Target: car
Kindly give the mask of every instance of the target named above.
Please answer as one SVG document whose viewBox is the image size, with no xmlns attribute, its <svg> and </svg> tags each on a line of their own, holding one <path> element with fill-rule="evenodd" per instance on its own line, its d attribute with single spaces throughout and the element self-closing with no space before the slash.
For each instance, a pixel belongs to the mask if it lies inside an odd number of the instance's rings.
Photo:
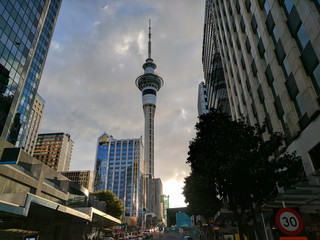
<svg viewBox="0 0 320 240">
<path fill-rule="evenodd" d="M 184 235 L 183 240 L 193 240 L 191 236 L 185 236 Z"/>
</svg>

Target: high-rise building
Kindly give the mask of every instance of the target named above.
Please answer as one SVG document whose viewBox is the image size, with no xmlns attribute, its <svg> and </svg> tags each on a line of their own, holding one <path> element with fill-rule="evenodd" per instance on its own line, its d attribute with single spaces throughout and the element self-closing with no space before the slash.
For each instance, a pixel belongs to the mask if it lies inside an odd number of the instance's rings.
<svg viewBox="0 0 320 240">
<path fill-rule="evenodd" d="M 226 78 L 227 87 L 233 119 L 238 119 L 243 115 L 251 125 L 267 122 L 268 131 L 280 131 L 284 133 L 287 150 L 291 152 L 296 150 L 298 155 L 302 156 L 304 168 L 307 176 L 316 170 L 320 170 L 320 100 L 320 25 L 320 6 L 319 1 L 306 1 L 286 0 L 282 1 L 260 0 L 253 1 L 245 0 L 225 1 L 212 1 L 212 10 L 214 18 L 224 74 Z M 264 137 L 268 136 L 267 132 Z"/>
<path fill-rule="evenodd" d="M 35 1 L 5 0 L 0 2 L 0 136 L 19 147 L 25 147 L 27 138 L 29 124 L 29 119 L 32 112 L 32 108 L 38 88 L 50 43 L 61 4 L 62 0 L 45 0 Z"/>
<path fill-rule="evenodd" d="M 73 171 L 59 172 L 63 175 L 68 178 L 73 182 L 75 182 L 81 185 L 87 189 L 88 189 L 89 192 L 92 192 L 93 180 L 93 172 L 89 170 L 84 170 L 86 171 Z"/>
<path fill-rule="evenodd" d="M 61 133 L 44 133 L 42 134 L 38 134 L 38 136 L 33 156 L 45 164 L 59 172 L 65 171 L 69 170 L 71 159 L 73 147 L 73 142 L 69 134 Z"/>
<path fill-rule="evenodd" d="M 162 217 L 163 219 L 163 205 L 161 199 L 161 198 L 163 194 L 163 187 L 162 182 L 160 178 L 155 178 L 151 180 L 150 199 L 150 210 L 158 217 Z"/>
<path fill-rule="evenodd" d="M 217 23 L 213 15 L 213 4 L 214 0 L 207 0 L 206 3 L 205 10 L 204 27 L 203 42 L 202 59 L 205 82 L 205 84 L 207 103 L 206 109 L 216 108 L 215 109 L 221 108 L 225 113 L 230 113 L 230 108 L 228 96 L 222 65 L 220 53 L 218 44 L 217 39 Z M 200 83 L 199 88 L 199 99 L 201 104 L 201 97 L 202 91 L 200 91 L 203 86 Z"/>
<path fill-rule="evenodd" d="M 138 77 L 135 82 L 136 86 L 142 91 L 142 101 L 145 121 L 144 130 L 144 142 L 145 146 L 144 159 L 145 184 L 146 196 L 146 207 L 150 212 L 150 203 L 149 199 L 150 193 L 150 188 L 151 184 L 150 180 L 154 178 L 154 119 L 156 107 L 157 93 L 164 84 L 163 79 L 155 73 L 156 65 L 151 57 L 151 22 L 149 19 L 149 32 L 148 53 L 148 57 L 143 65 L 144 74 Z"/>
<path fill-rule="evenodd" d="M 136 217 L 141 216 L 144 202 L 143 175 L 143 148 L 142 137 L 130 139 L 114 139 L 112 135 L 105 133 L 98 138 L 96 160 L 94 174 L 94 191 L 111 190 L 119 199 L 123 201 L 126 213 L 132 217 Z"/>
<path fill-rule="evenodd" d="M 44 110 L 45 106 L 45 102 L 43 98 L 38 94 L 36 94 L 34 102 L 32 107 L 31 114 L 28 121 L 28 128 L 27 126 L 28 131 L 27 138 L 25 146 L 22 147 L 23 150 L 32 156 L 34 152 L 35 143 L 36 143 L 39 130 Z"/>
</svg>

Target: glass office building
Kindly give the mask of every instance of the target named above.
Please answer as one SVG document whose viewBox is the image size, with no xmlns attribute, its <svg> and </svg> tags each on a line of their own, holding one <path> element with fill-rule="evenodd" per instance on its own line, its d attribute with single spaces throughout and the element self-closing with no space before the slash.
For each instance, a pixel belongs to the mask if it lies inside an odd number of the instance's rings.
<svg viewBox="0 0 320 240">
<path fill-rule="evenodd" d="M 0 135 L 8 141 L 14 144 L 18 147 L 24 148 L 26 142 L 28 130 L 28 120 L 32 111 L 33 104 L 39 85 L 48 50 L 59 11 L 62 0 L 39 0 L 35 1 L 31 0 L 1 0 L 0 3 Z"/>
<path fill-rule="evenodd" d="M 205 8 L 204 28 L 203 39 L 202 60 L 205 83 L 204 83 L 206 90 L 206 100 L 207 106 L 205 106 L 209 111 L 212 107 L 216 109 L 221 108 L 225 113 L 230 113 L 230 107 L 226 85 L 225 75 L 224 75 L 221 58 L 220 51 L 218 43 L 217 22 L 214 17 L 213 4 L 214 0 L 207 0 Z M 201 84 L 200 83 L 198 96 L 201 104 L 201 97 L 203 101 L 203 98 L 201 88 Z M 205 113 L 206 111 L 202 112 Z"/>
<path fill-rule="evenodd" d="M 98 138 L 97 149 L 97 153 L 95 165 L 95 170 L 94 174 L 95 178 L 94 183 L 94 191 L 110 190 L 123 201 L 126 213 L 132 217 L 138 217 L 143 206 L 143 148 L 142 137 L 133 139 L 124 139 L 118 140 L 113 138 L 113 136 L 105 133 Z"/>
</svg>

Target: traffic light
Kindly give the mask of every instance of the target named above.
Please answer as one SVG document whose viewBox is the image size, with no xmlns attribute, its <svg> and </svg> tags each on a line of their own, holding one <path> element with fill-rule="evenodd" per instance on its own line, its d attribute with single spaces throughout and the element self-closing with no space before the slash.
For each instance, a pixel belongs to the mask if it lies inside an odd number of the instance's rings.
<svg viewBox="0 0 320 240">
<path fill-rule="evenodd" d="M 146 208 L 143 208 L 143 214 L 147 213 L 146 212 Z"/>
</svg>

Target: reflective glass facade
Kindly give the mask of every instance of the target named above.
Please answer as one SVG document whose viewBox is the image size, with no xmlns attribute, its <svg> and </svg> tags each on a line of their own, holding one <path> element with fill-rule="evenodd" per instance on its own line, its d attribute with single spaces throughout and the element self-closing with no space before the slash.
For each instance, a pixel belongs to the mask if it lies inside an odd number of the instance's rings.
<svg viewBox="0 0 320 240">
<path fill-rule="evenodd" d="M 97 156 L 95 166 L 95 170 L 94 191 L 110 190 L 123 201 L 126 212 L 130 214 L 130 216 L 137 217 L 141 209 L 143 202 L 143 149 L 142 138 L 132 139 L 117 140 L 105 133 L 98 139 L 97 152 Z"/>
<path fill-rule="evenodd" d="M 217 24 L 214 18 L 213 9 L 213 0 L 206 1 L 205 14 L 205 20 L 203 39 L 203 46 L 202 59 L 204 75 L 205 80 L 207 104 L 205 107 L 207 109 L 215 108 L 216 109 L 221 108 L 225 113 L 230 113 L 230 108 L 228 96 L 225 79 L 223 71 L 219 48 L 217 36 Z M 198 94 L 201 94 L 200 90 Z"/>
<path fill-rule="evenodd" d="M 62 0 L 40 0 L 36 1 L 30 0 L 2 0 L 0 3 L 0 107 L 0 135 L 18 147 L 24 147 L 26 141 L 28 129 L 27 125 L 28 119 L 32 111 L 32 107 L 38 88 L 49 46 Z"/>
</svg>

